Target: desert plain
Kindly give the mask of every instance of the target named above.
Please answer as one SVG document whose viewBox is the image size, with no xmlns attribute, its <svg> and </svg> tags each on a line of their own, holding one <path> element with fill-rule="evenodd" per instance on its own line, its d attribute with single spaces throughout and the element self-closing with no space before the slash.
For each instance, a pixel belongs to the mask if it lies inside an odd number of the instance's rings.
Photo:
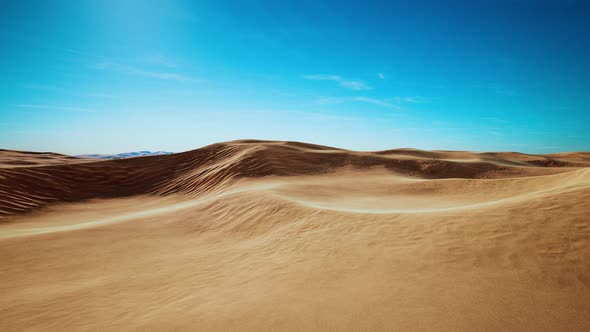
<svg viewBox="0 0 590 332">
<path fill-rule="evenodd" d="M 116 160 L 81 159 L 58 154 L 0 150 L 0 331 L 190 330 L 203 331 L 590 331 L 590 152 L 538 155 L 510 152 L 425 151 L 412 149 L 360 152 L 298 142 L 243 140 L 215 144 L 183 153 Z"/>
</svg>

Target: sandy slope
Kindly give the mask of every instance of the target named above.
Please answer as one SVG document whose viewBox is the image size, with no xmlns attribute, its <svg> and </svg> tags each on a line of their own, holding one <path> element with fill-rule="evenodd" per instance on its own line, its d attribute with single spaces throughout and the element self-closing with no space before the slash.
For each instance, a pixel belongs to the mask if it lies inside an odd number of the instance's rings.
<svg viewBox="0 0 590 332">
<path fill-rule="evenodd" d="M 5 168 L 28 167 L 37 166 L 60 165 L 87 162 L 92 160 L 60 154 L 48 152 L 38 152 L 20 151 L 0 149 L 0 167 Z"/>
<path fill-rule="evenodd" d="M 301 143 L 283 142 L 235 141 L 174 155 L 96 162 L 50 162 L 29 167 L 1 166 L 0 180 L 0 330 L 176 330 L 515 330 L 590 330 L 590 153 L 577 153 L 541 156 L 512 153 L 481 153 L 401 149 L 375 152 L 355 152 Z"/>
</svg>

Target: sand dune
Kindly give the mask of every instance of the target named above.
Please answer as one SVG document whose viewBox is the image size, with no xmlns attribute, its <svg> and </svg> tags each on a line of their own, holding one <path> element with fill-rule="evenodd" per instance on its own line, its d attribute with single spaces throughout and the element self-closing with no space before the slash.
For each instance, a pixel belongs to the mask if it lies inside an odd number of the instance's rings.
<svg viewBox="0 0 590 332">
<path fill-rule="evenodd" d="M 88 162 L 89 160 L 82 158 L 78 158 L 71 156 L 49 152 L 38 152 L 20 151 L 0 149 L 0 168 L 8 168 L 25 167 L 54 165 L 80 163 L 83 162 Z"/>
<path fill-rule="evenodd" d="M 212 145 L 185 153 L 118 160 L 88 161 L 55 154 L 0 150 L 0 331 L 41 330 L 257 330 L 353 330 L 358 331 L 409 330 L 590 330 L 590 171 L 590 153 L 534 155 L 511 152 L 489 153 L 400 149 L 372 152 L 358 152 L 304 143 L 245 140 Z"/>
</svg>

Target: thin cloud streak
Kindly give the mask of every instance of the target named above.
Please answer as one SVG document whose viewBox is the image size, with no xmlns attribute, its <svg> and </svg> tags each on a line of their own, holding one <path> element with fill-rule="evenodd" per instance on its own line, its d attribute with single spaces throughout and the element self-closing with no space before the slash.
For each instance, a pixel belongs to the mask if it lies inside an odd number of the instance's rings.
<svg viewBox="0 0 590 332">
<path fill-rule="evenodd" d="M 309 80 L 324 80 L 337 82 L 341 86 L 348 89 L 360 91 L 363 90 L 371 90 L 372 88 L 361 81 L 347 80 L 338 75 L 320 74 L 316 74 L 312 75 L 303 75 L 303 78 Z"/>
<path fill-rule="evenodd" d="M 350 102 L 358 102 L 367 103 L 386 108 L 401 109 L 399 105 L 383 100 L 364 96 L 358 97 L 347 97 L 335 98 L 337 97 L 329 98 L 322 98 L 315 101 L 316 104 L 326 105 L 327 104 L 338 104 Z"/>
<path fill-rule="evenodd" d="M 399 97 L 394 97 L 393 100 L 398 104 L 407 103 L 414 104 L 418 104 L 427 103 L 431 102 L 431 99 L 425 97 L 419 96 L 400 97 L 398 96 Z"/>
<path fill-rule="evenodd" d="M 148 77 L 165 80 L 170 80 L 186 82 L 201 82 L 203 81 L 191 77 L 180 74 L 167 72 L 158 72 L 145 70 L 130 66 L 122 64 L 110 62 L 104 62 L 96 65 L 95 68 L 103 70 L 111 70 L 131 75 L 134 75 Z"/>
<path fill-rule="evenodd" d="M 371 104 L 382 107 L 387 108 L 397 109 L 399 110 L 403 109 L 402 104 L 413 104 L 426 103 L 431 102 L 429 98 L 419 96 L 405 97 L 398 96 L 391 98 L 383 99 L 373 98 L 365 96 L 358 96 L 356 97 L 330 97 L 322 98 L 315 100 L 315 104 L 337 104 L 351 102 L 359 102 Z"/>
</svg>

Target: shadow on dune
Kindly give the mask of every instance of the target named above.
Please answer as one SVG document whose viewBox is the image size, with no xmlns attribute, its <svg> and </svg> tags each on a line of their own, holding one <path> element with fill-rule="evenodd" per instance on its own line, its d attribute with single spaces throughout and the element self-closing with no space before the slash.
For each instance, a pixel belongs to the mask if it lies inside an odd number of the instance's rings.
<svg viewBox="0 0 590 332">
<path fill-rule="evenodd" d="M 372 152 L 358 152 L 305 143 L 250 140 L 239 140 L 230 142 L 213 144 L 199 149 L 175 154 L 116 160 L 88 161 L 57 154 L 20 152 L 22 156 L 19 161 L 19 152 L 3 150 L 0 154 L 14 154 L 0 166 L 0 218 L 31 211 L 53 203 L 74 202 L 97 198 L 112 198 L 139 195 L 201 194 L 222 189 L 237 179 L 270 176 L 288 176 L 322 174 L 347 168 L 359 170 L 378 167 L 386 169 L 394 174 L 427 179 L 448 178 L 492 178 L 526 176 L 559 173 L 558 167 L 582 167 L 590 165 L 590 158 L 584 153 L 544 156 L 513 153 L 477 153 L 461 152 L 460 156 L 465 160 L 454 159 L 456 152 L 401 149 Z M 47 160 L 46 165 L 40 164 L 40 157 Z M 20 167 L 8 167 L 17 163 Z M 36 156 L 33 162 L 30 156 Z M 573 161 L 568 161 L 571 154 Z"/>
</svg>

